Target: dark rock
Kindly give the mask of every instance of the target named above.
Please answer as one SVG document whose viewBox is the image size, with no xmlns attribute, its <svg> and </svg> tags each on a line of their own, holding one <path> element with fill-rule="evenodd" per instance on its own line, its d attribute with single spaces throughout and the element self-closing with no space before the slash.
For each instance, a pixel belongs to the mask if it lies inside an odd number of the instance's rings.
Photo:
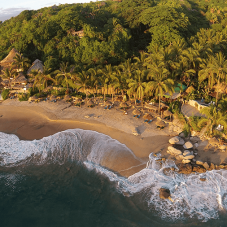
<svg viewBox="0 0 227 227">
<path fill-rule="evenodd" d="M 200 178 L 200 181 L 206 181 L 206 178 Z"/>
<path fill-rule="evenodd" d="M 202 166 L 194 166 L 193 169 L 194 172 L 202 173 L 206 172 L 206 169 Z"/>
<path fill-rule="evenodd" d="M 159 191 L 159 197 L 162 199 L 169 199 L 170 195 L 170 190 L 165 188 L 160 188 Z"/>
<path fill-rule="evenodd" d="M 192 168 L 191 164 L 187 164 L 179 163 L 177 166 L 179 169 L 178 173 L 189 174 L 192 172 Z"/>
<path fill-rule="evenodd" d="M 214 170 L 215 168 L 215 166 L 212 162 L 210 165 L 210 169 L 208 170 Z"/>
</svg>

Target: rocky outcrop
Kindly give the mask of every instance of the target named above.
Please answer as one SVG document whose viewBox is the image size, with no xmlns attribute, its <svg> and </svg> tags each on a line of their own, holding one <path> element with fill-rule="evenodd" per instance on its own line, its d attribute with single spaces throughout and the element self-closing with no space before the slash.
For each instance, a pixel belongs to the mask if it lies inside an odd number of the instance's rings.
<svg viewBox="0 0 227 227">
<path fill-rule="evenodd" d="M 170 197 L 170 190 L 165 188 L 160 188 L 159 191 L 159 197 L 162 199 L 169 199 Z"/>
<path fill-rule="evenodd" d="M 188 141 L 189 142 L 187 142 L 182 146 L 186 149 L 190 149 L 193 148 L 193 144 L 192 143 Z"/>
<path fill-rule="evenodd" d="M 193 172 L 203 173 L 207 171 L 206 170 L 203 166 L 193 166 Z"/>
<path fill-rule="evenodd" d="M 185 164 L 181 163 L 177 165 L 178 169 L 179 169 L 178 173 L 187 174 L 193 173 L 192 172 L 192 165 L 190 164 Z"/>
<path fill-rule="evenodd" d="M 175 148 L 171 146 L 169 146 L 167 152 L 168 153 L 175 156 L 177 155 L 181 155 L 182 153 L 180 150 Z"/>
</svg>

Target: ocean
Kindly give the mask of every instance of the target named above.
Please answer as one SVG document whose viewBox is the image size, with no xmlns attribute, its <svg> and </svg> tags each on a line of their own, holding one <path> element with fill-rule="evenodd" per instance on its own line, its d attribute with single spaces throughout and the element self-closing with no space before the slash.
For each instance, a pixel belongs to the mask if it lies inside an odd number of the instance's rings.
<svg viewBox="0 0 227 227">
<path fill-rule="evenodd" d="M 77 129 L 70 129 L 39 140 L 27 141 L 20 140 L 16 135 L 0 133 L 0 215 L 1 227 L 23 227 L 27 226 L 44 227 L 58 226 L 71 227 L 103 227 L 134 227 L 189 226 L 223 227 L 227 226 L 227 170 L 215 170 L 200 174 L 183 175 L 170 170 L 166 173 L 165 168 L 170 167 L 176 167 L 174 162 L 166 161 L 161 164 L 155 160 L 161 158 L 150 153 L 147 167 L 127 178 L 111 170 L 102 166 L 107 155 L 114 160 L 114 155 L 122 150 L 132 153 L 126 146 L 107 136 L 93 131 Z M 159 191 L 160 187 L 169 188 L 173 202 L 159 198 Z M 207 179 L 201 182 L 200 178 Z"/>
</svg>

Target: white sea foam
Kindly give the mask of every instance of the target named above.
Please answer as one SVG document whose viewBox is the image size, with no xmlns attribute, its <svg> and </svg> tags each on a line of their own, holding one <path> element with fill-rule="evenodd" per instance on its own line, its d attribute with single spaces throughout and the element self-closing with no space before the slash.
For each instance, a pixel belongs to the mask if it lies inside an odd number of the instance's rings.
<svg viewBox="0 0 227 227">
<path fill-rule="evenodd" d="M 71 161 L 75 160 L 83 162 L 88 169 L 94 170 L 101 174 L 107 176 L 112 181 L 117 183 L 117 189 L 126 195 L 132 196 L 139 192 L 143 193 L 149 208 L 154 206 L 156 210 L 162 217 L 174 220 L 184 218 L 185 215 L 206 221 L 210 219 L 219 217 L 219 210 L 225 211 L 227 208 L 227 171 L 223 170 L 215 170 L 200 174 L 195 174 L 185 175 L 174 172 L 170 172 L 166 175 L 163 171 L 166 167 L 176 167 L 174 162 L 167 161 L 160 165 L 155 160 L 161 157 L 154 157 L 151 153 L 146 168 L 127 178 L 121 176 L 101 166 L 103 161 L 103 157 L 107 156 L 111 159 L 115 155 L 122 151 L 128 152 L 132 156 L 136 158 L 132 152 L 124 145 L 106 135 L 91 131 L 78 129 L 74 129 L 58 133 L 52 136 L 46 137 L 40 140 L 28 141 L 19 140 L 15 135 L 11 135 L 0 133 L 0 166 L 10 166 L 33 161 L 39 164 L 51 162 L 62 164 L 66 161 Z M 168 188 L 171 193 L 171 197 L 174 202 L 167 200 L 163 200 L 159 198 L 159 189 L 162 187 Z M 200 178 L 206 178 L 206 181 L 201 181 Z"/>
</svg>

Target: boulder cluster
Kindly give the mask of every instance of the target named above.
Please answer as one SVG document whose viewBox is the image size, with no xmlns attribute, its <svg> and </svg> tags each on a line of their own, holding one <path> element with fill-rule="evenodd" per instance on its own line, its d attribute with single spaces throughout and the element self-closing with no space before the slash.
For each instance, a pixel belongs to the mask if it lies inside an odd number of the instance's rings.
<svg viewBox="0 0 227 227">
<path fill-rule="evenodd" d="M 186 142 L 185 143 L 184 139 L 179 136 L 175 136 L 169 140 L 169 143 L 172 145 L 181 145 L 183 149 L 178 149 L 173 146 L 169 146 L 167 152 L 168 153 L 175 156 L 177 160 L 178 160 L 185 164 L 189 163 L 194 159 L 196 154 L 193 152 L 193 148 L 197 146 L 197 144 L 192 142 L 191 140 Z"/>
</svg>

